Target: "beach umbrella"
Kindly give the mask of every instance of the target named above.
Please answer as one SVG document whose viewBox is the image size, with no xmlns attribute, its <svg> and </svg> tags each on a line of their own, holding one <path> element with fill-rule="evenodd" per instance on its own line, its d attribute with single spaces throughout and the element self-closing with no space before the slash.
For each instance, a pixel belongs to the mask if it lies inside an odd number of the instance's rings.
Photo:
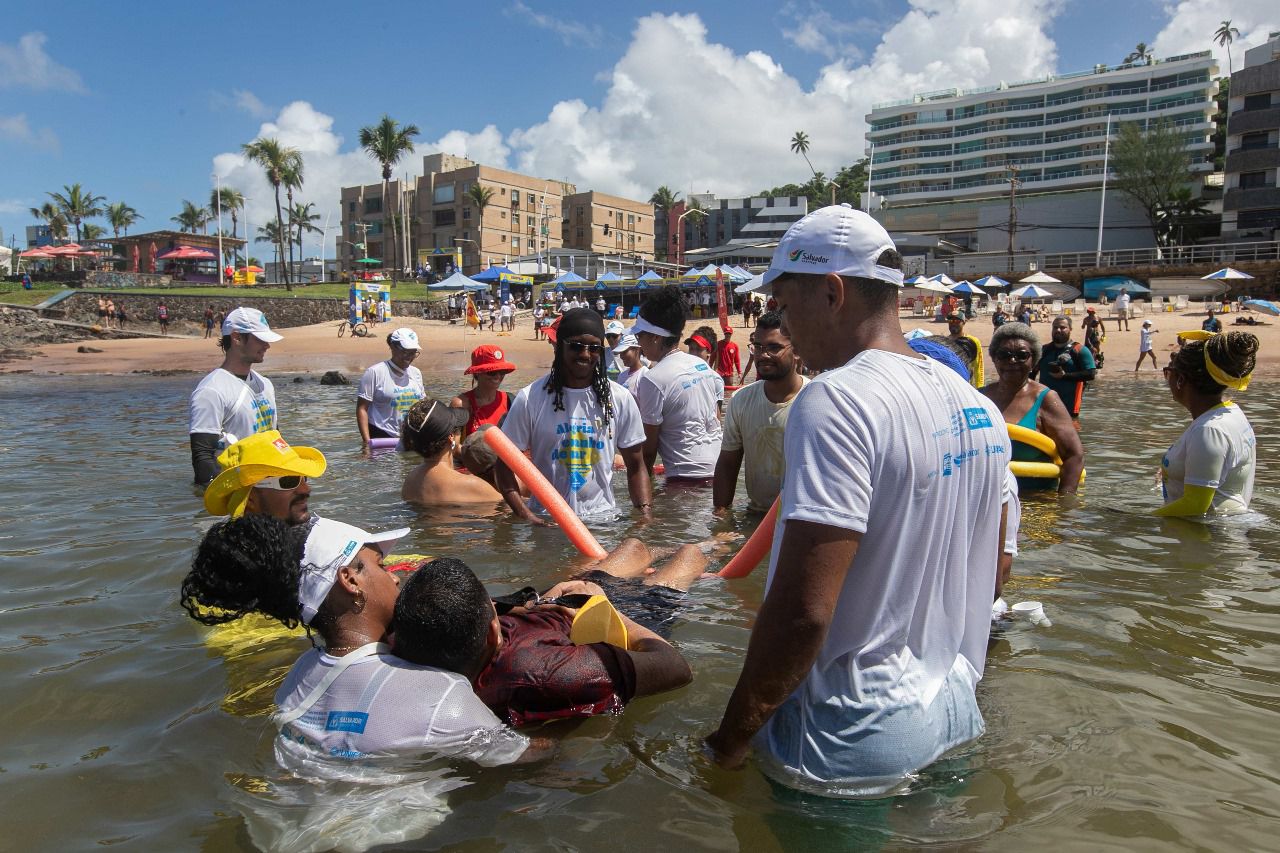
<svg viewBox="0 0 1280 853">
<path fill-rule="evenodd" d="M 977 280 L 974 284 L 985 289 L 995 289 L 1009 286 L 1009 282 L 997 276 L 989 275 Z"/>
<path fill-rule="evenodd" d="M 952 293 L 967 294 L 986 294 L 981 288 L 965 280 L 958 283 L 950 288 Z"/>
<path fill-rule="evenodd" d="M 1016 289 L 1011 292 L 1011 295 L 1023 299 L 1040 299 L 1053 296 L 1053 293 L 1032 283 Z"/>
<path fill-rule="evenodd" d="M 916 275 L 904 280 L 904 286 L 919 286 L 932 281 L 929 278 L 921 274 Z"/>
<path fill-rule="evenodd" d="M 19 253 L 21 258 L 34 259 L 46 259 L 56 257 L 48 251 L 47 247 L 37 247 Z"/>
<path fill-rule="evenodd" d="M 951 290 L 949 286 L 936 280 L 929 279 L 919 284 L 913 285 L 919 289 L 933 292 L 950 294 Z"/>
<path fill-rule="evenodd" d="M 140 251 L 139 244 L 133 243 L 130 250 L 131 262 L 131 271 L 135 273 L 140 272 L 139 262 L 140 256 Z"/>
<path fill-rule="evenodd" d="M 933 276 L 931 276 L 929 280 L 949 287 L 957 283 L 945 273 L 940 273 Z"/>
<path fill-rule="evenodd" d="M 266 271 L 261 267 L 256 265 L 252 265 L 247 267 L 242 266 L 238 268 L 238 271 L 245 272 L 245 271 L 250 272 L 257 274 L 262 273 Z"/>
<path fill-rule="evenodd" d="M 1252 275 L 1227 267 L 1209 274 L 1202 277 L 1202 280 L 1213 280 L 1254 279 Z"/>
<path fill-rule="evenodd" d="M 367 264 L 381 264 L 381 260 L 376 258 L 365 257 L 365 258 L 356 259 L 354 263 Z"/>
<path fill-rule="evenodd" d="M 212 260 L 216 259 L 216 254 L 208 250 L 190 246 L 181 245 L 157 255 L 157 259 L 168 260 Z"/>
<path fill-rule="evenodd" d="M 1042 284 L 1063 283 L 1058 279 L 1041 271 L 1038 271 L 1019 280 L 1019 284 Z"/>
<path fill-rule="evenodd" d="M 1248 299 L 1243 301 L 1242 305 L 1247 309 L 1260 311 L 1275 316 L 1280 316 L 1280 304 L 1274 301 L 1259 299 Z"/>
<path fill-rule="evenodd" d="M 157 247 L 155 241 L 150 241 L 148 249 L 148 273 L 155 273 L 156 269 L 156 263 Z"/>
</svg>

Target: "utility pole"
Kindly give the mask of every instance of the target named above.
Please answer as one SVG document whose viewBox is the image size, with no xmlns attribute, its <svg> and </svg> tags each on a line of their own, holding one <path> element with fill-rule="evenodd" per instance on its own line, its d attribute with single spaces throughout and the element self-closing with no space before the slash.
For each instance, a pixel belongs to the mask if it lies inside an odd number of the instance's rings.
<svg viewBox="0 0 1280 853">
<path fill-rule="evenodd" d="M 1016 164 L 1010 164 L 1008 168 L 1009 176 L 1008 180 L 1010 185 L 1008 227 L 1008 260 L 1007 269 L 1011 274 L 1014 269 L 1014 252 L 1015 236 L 1017 225 L 1016 190 L 1020 183 L 1018 176 L 1018 168 Z"/>
</svg>

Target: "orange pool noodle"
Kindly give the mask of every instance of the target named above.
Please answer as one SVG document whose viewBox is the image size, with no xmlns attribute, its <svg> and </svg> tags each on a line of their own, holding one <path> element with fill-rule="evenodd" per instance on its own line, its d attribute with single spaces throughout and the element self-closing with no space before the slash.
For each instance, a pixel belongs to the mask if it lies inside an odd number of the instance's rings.
<svg viewBox="0 0 1280 853">
<path fill-rule="evenodd" d="M 494 427 L 483 432 L 483 439 L 498 456 L 529 489 L 530 493 L 546 508 L 552 518 L 564 532 L 572 544 L 583 554 L 592 558 L 604 558 L 608 553 L 599 543 L 554 487 L 535 466 L 498 428 Z"/>
<path fill-rule="evenodd" d="M 763 519 L 744 545 L 717 574 L 720 577 L 734 579 L 745 577 L 751 573 L 754 569 L 771 551 L 779 507 L 780 498 L 775 500 Z"/>
</svg>

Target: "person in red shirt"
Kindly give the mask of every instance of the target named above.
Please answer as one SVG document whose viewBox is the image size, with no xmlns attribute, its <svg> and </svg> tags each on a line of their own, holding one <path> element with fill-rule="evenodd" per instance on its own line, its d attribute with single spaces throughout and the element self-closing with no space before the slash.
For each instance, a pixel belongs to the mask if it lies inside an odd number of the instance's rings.
<svg viewBox="0 0 1280 853">
<path fill-rule="evenodd" d="M 717 347 L 717 356 L 714 363 L 717 371 L 722 377 L 726 386 L 735 385 L 734 378 L 742 374 L 738 346 L 731 340 L 732 330 L 730 326 L 726 325 L 722 327 L 724 337 Z"/>
<path fill-rule="evenodd" d="M 507 375 L 515 370 L 516 366 L 505 359 L 503 351 L 497 346 L 487 344 L 476 347 L 471 356 L 471 366 L 464 371 L 464 375 L 472 375 L 474 384 L 472 388 L 453 398 L 449 405 L 453 408 L 464 408 L 470 413 L 462 434 L 464 438 L 472 434 L 485 424 L 500 425 L 510 407 L 511 395 L 501 390 L 500 386 Z"/>
<path fill-rule="evenodd" d="M 618 713 L 634 698 L 673 690 L 690 682 L 693 674 L 681 654 L 657 633 L 622 614 L 627 631 L 626 648 L 605 643 L 574 644 L 570 637 L 576 609 L 548 602 L 566 595 L 601 595 L 608 584 L 613 602 L 625 598 L 652 614 L 663 610 L 669 618 L 686 588 L 701 575 L 708 561 L 696 545 L 683 545 L 666 565 L 644 576 L 653 555 L 638 539 L 625 541 L 583 578 L 558 584 L 541 597 L 500 616 L 483 585 L 465 563 L 455 558 L 436 558 L 402 583 L 395 611 L 395 655 L 411 662 L 449 670 L 468 677 L 481 700 L 501 719 L 517 727 L 552 720 Z"/>
</svg>

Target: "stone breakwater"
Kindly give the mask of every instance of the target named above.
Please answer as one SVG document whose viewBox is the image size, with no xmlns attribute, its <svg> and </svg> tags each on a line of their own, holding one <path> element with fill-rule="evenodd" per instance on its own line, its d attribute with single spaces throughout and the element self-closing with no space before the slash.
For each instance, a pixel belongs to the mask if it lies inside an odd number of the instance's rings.
<svg viewBox="0 0 1280 853">
<path fill-rule="evenodd" d="M 87 329 L 44 322 L 31 310 L 0 308 L 0 364 L 31 359 L 38 348 L 46 345 L 81 341 L 132 336 L 127 333 L 104 330 L 100 333 Z"/>
</svg>

